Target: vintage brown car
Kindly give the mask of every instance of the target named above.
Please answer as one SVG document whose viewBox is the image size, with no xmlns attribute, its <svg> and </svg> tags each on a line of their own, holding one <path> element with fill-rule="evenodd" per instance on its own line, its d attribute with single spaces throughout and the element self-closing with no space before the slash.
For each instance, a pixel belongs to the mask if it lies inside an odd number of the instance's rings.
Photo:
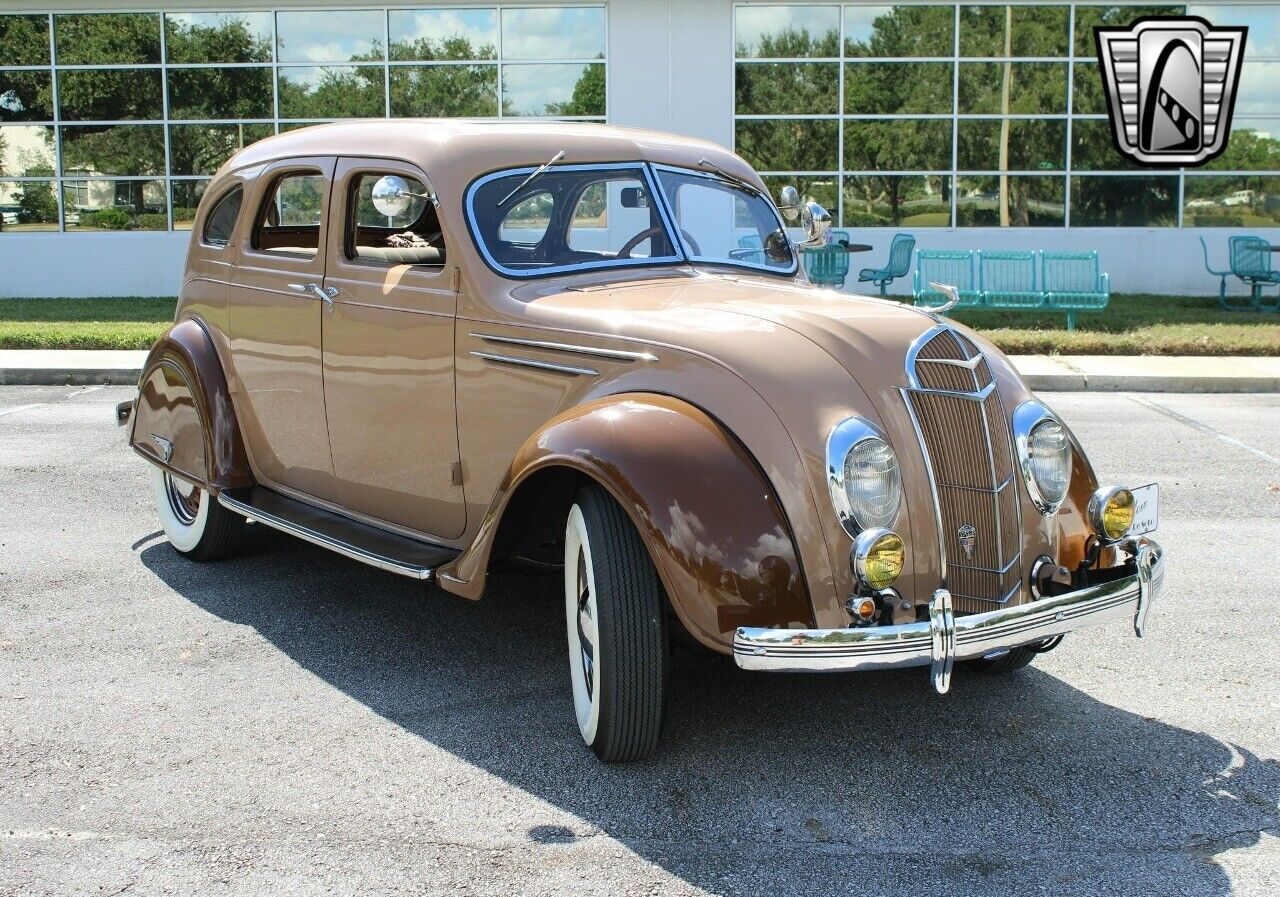
<svg viewBox="0 0 1280 897">
<path fill-rule="evenodd" d="M 586 124 L 379 120 L 305 128 L 264 140 L 236 154 L 209 184 L 195 220 L 175 323 L 150 352 L 136 398 L 117 410 L 134 450 L 149 462 L 159 514 L 173 548 L 195 561 L 230 555 L 254 521 L 472 600 L 482 598 L 490 565 L 502 558 L 562 565 L 572 701 L 583 739 L 605 761 L 646 756 L 659 739 L 672 638 L 728 655 L 747 670 L 853 671 L 928 665 L 937 691 L 946 692 L 955 660 L 998 673 L 1022 667 L 1073 629 L 1124 616 L 1140 634 L 1163 575 L 1162 550 L 1144 535 L 1155 527 L 1155 490 L 1100 486 L 1076 439 L 987 341 L 932 309 L 812 288 L 803 276 L 798 249 L 823 242 L 830 218 L 787 187 L 775 206 L 759 176 L 738 156 L 711 143 L 665 134 Z M 785 221 L 802 218 L 797 245 Z"/>
</svg>

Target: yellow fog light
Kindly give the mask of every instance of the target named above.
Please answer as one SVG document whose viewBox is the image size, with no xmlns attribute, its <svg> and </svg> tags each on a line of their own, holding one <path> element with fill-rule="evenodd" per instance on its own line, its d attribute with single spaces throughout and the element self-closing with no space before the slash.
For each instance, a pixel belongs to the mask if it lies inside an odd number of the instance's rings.
<svg viewBox="0 0 1280 897">
<path fill-rule="evenodd" d="M 1089 501 L 1088 514 L 1091 525 L 1097 534 L 1110 541 L 1116 541 L 1123 538 L 1133 524 L 1135 513 L 1135 504 L 1133 495 L 1129 490 L 1119 487 L 1104 487 L 1097 490 Z"/>
<path fill-rule="evenodd" d="M 862 532 L 856 539 L 852 554 L 854 572 L 861 583 L 873 589 L 882 589 L 893 583 L 902 572 L 905 556 L 904 545 L 898 534 L 886 529 L 873 529 Z"/>
</svg>

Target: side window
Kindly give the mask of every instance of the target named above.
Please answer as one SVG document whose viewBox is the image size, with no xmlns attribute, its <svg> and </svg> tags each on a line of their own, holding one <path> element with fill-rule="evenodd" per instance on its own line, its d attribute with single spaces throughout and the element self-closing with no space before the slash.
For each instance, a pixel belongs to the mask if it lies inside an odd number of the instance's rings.
<svg viewBox="0 0 1280 897">
<path fill-rule="evenodd" d="M 573 251 L 595 258 L 614 258 L 637 237 L 651 228 L 655 222 L 644 182 L 634 177 L 617 176 L 588 185 L 581 193 L 569 225 L 567 244 Z M 647 258 L 654 255 L 651 237 L 632 244 L 627 254 L 628 258 Z"/>
<path fill-rule="evenodd" d="M 236 186 L 222 196 L 216 203 L 206 219 L 202 233 L 202 241 L 207 245 L 223 247 L 229 244 L 241 208 L 243 196 L 243 187 Z"/>
<path fill-rule="evenodd" d="M 261 251 L 314 256 L 318 250 L 320 223 L 324 211 L 325 179 L 320 173 L 296 172 L 281 176 L 275 183 L 261 211 L 253 239 L 253 247 Z"/>
<path fill-rule="evenodd" d="M 503 218 L 498 231 L 499 238 L 505 242 L 535 245 L 541 241 L 549 226 L 554 205 L 554 199 L 549 192 L 542 191 L 527 197 L 514 205 Z"/>
<path fill-rule="evenodd" d="M 359 174 L 353 179 L 348 200 L 346 254 L 349 259 L 393 265 L 444 265 L 445 247 L 436 208 L 426 197 L 428 189 L 421 180 L 396 172 L 373 171 Z M 388 173 L 405 180 L 410 196 L 405 210 L 394 216 L 386 216 L 376 208 L 372 199 L 373 187 Z"/>
</svg>

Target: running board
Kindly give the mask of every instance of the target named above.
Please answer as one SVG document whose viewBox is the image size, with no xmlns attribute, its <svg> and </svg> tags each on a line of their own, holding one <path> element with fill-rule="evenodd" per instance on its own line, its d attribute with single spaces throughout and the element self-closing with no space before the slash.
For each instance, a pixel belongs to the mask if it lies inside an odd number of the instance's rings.
<svg viewBox="0 0 1280 897">
<path fill-rule="evenodd" d="M 290 498 L 260 486 L 244 489 L 224 490 L 218 494 L 218 502 L 226 508 L 251 520 L 282 531 L 355 560 L 383 570 L 420 580 L 431 579 L 435 570 L 460 555 L 456 550 L 411 539 Z"/>
</svg>

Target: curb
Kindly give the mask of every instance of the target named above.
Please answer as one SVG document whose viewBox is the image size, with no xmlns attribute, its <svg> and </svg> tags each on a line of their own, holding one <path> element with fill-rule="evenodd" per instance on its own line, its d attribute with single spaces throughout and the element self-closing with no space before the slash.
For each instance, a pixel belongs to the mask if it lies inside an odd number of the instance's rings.
<svg viewBox="0 0 1280 897">
<path fill-rule="evenodd" d="M 117 368 L 72 368 L 68 369 L 46 368 L 0 368 L 0 385 L 46 386 L 123 385 L 136 386 L 141 375 L 141 369 Z"/>
</svg>

